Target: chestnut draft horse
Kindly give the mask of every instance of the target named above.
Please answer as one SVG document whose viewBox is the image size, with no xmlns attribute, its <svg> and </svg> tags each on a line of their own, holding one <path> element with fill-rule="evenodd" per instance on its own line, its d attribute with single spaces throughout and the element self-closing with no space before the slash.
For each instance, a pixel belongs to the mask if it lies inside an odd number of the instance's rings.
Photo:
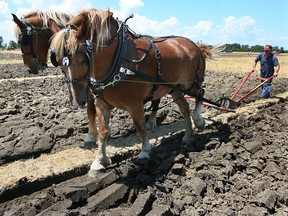
<svg viewBox="0 0 288 216">
<path fill-rule="evenodd" d="M 27 13 L 20 19 L 14 14 L 12 14 L 13 20 L 16 24 L 15 33 L 16 37 L 21 48 L 23 59 L 24 64 L 29 67 L 29 72 L 34 74 L 38 74 L 39 70 L 44 70 L 47 66 L 47 55 L 50 44 L 50 40 L 54 32 L 51 31 L 49 18 L 53 19 L 57 24 L 58 28 L 63 29 L 66 25 L 68 21 L 72 18 L 72 15 L 60 12 L 49 10 L 34 10 Z"/>
<path fill-rule="evenodd" d="M 89 176 L 96 176 L 98 172 L 108 166 L 111 162 L 106 153 L 106 149 L 109 132 L 109 123 L 111 108 L 116 107 L 128 111 L 132 118 L 142 143 L 142 150 L 138 158 L 149 158 L 152 147 L 148 139 L 144 113 L 144 102 L 158 100 L 169 92 L 183 114 L 185 121 L 185 134 L 182 142 L 191 142 L 193 137 L 192 123 L 190 117 L 189 105 L 183 96 L 188 94 L 196 98 L 196 106 L 192 117 L 196 127 L 204 128 L 205 122 L 201 115 L 201 107 L 204 92 L 202 88 L 204 77 L 206 58 L 212 55 L 212 50 L 205 46 L 198 46 L 190 40 L 184 37 L 172 36 L 159 38 L 137 35 L 129 29 L 126 23 L 114 18 L 109 10 L 95 10 L 83 10 L 68 22 L 67 28 L 61 30 L 53 36 L 51 46 L 54 51 L 54 64 L 59 64 L 65 74 L 70 100 L 74 107 L 83 107 L 88 101 L 88 92 L 93 92 L 95 99 L 95 107 L 99 123 L 98 140 L 98 152 L 95 159 L 90 167 Z"/>
</svg>

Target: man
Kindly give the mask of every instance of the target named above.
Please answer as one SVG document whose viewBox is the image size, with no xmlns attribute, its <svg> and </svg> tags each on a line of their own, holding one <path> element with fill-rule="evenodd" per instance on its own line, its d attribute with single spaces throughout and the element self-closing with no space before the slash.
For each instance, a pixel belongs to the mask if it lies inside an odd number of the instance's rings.
<svg viewBox="0 0 288 216">
<path fill-rule="evenodd" d="M 270 45 L 265 45 L 264 50 L 264 52 L 260 53 L 255 59 L 253 66 L 253 70 L 255 70 L 256 66 L 258 61 L 260 61 L 261 66 L 260 67 L 260 77 L 263 78 L 262 82 L 265 81 L 263 80 L 272 76 L 276 77 L 277 76 L 280 69 L 280 65 L 278 59 L 275 54 L 272 53 L 272 46 Z M 272 84 L 272 79 L 271 79 L 262 86 L 262 93 L 260 97 L 263 98 L 269 98 L 270 96 L 270 91 Z"/>
</svg>

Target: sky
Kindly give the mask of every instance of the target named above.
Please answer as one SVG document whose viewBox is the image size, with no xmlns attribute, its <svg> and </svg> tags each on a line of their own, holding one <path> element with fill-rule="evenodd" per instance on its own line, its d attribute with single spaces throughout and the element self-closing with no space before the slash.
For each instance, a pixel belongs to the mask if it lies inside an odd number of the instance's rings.
<svg viewBox="0 0 288 216">
<path fill-rule="evenodd" d="M 202 0 L 111 0 L 39 0 L 0 0 L 0 35 L 6 44 L 12 40 L 17 41 L 14 34 L 14 23 L 12 20 L 11 12 L 20 17 L 25 13 L 34 9 L 51 9 L 61 11 L 72 14 L 76 14 L 81 10 L 90 8 L 103 9 L 103 10 L 110 9 L 113 13 L 114 17 L 124 21 L 130 14 L 134 14 L 134 18 L 129 20 L 127 23 L 134 32 L 141 34 L 147 34 L 153 36 L 162 36 L 175 35 L 184 36 L 189 38 L 196 42 L 200 42 L 211 45 L 230 43 L 237 43 L 250 46 L 270 44 L 274 46 L 282 47 L 288 51 L 288 0 Z"/>
</svg>

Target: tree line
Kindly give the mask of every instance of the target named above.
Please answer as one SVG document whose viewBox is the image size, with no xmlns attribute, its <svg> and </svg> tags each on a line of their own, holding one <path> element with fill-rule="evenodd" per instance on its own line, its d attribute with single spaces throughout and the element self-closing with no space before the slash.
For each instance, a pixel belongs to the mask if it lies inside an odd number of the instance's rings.
<svg viewBox="0 0 288 216">
<path fill-rule="evenodd" d="M 231 44 L 226 44 L 225 52 L 258 52 L 263 52 L 264 46 L 262 45 L 256 45 L 252 46 L 246 45 L 241 45 L 238 43 L 235 43 Z M 273 52 L 286 53 L 288 53 L 288 50 L 284 50 L 284 47 L 273 46 Z"/>
<path fill-rule="evenodd" d="M 234 43 L 230 44 L 227 44 L 225 45 L 226 47 L 224 51 L 225 52 L 262 52 L 263 50 L 263 45 L 258 45 L 252 46 L 246 45 L 242 45 L 238 43 Z M 19 48 L 19 44 L 16 42 L 12 40 L 7 44 L 2 44 L 3 42 L 3 38 L 4 37 L 0 36 L 0 48 L 5 49 L 9 48 L 11 49 L 15 49 Z M 275 52 L 284 53 L 288 53 L 288 50 L 284 50 L 284 48 L 283 47 L 273 46 L 273 51 Z M 202 43 L 202 41 L 198 42 L 201 43 Z"/>
</svg>

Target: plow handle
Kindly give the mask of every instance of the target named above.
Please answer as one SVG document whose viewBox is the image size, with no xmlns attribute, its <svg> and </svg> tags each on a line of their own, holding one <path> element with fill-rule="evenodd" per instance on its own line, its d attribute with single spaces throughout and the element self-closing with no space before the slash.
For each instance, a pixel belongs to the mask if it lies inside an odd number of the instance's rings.
<svg viewBox="0 0 288 216">
<path fill-rule="evenodd" d="M 250 95 L 254 92 L 259 88 L 264 85 L 264 84 L 270 80 L 275 76 L 273 74 L 272 76 L 266 79 L 264 80 L 266 81 L 264 81 L 250 91 L 244 95 L 240 97 L 237 101 L 238 102 L 239 102 Z"/>
<path fill-rule="evenodd" d="M 243 80 L 242 82 L 237 89 L 231 96 L 230 99 L 234 99 L 236 95 L 237 95 L 241 88 L 251 75 L 254 71 L 255 70 L 251 70 L 248 74 Z"/>
</svg>

